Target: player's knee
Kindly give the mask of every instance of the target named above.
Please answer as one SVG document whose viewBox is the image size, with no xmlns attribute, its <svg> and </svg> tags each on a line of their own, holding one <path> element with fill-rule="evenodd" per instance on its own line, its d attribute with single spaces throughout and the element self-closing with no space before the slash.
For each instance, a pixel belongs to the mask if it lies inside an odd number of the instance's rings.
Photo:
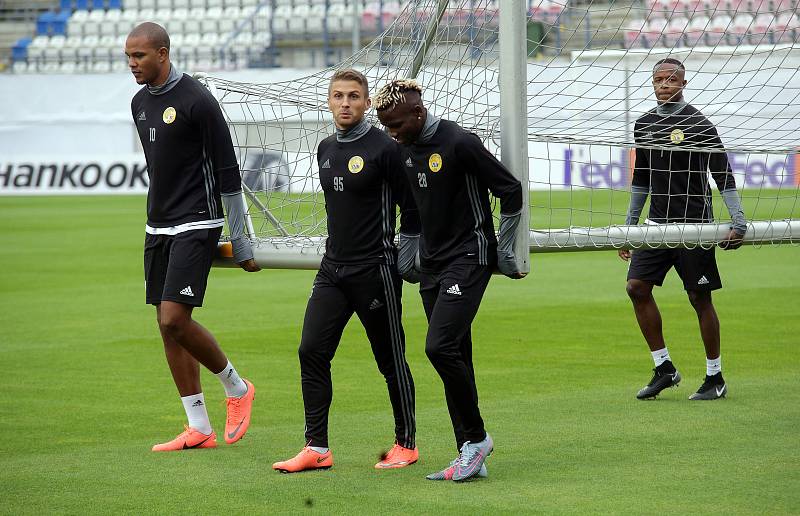
<svg viewBox="0 0 800 516">
<path fill-rule="evenodd" d="M 627 281 L 626 290 L 629 297 L 632 301 L 637 302 L 643 301 L 649 298 L 651 293 L 651 290 L 648 285 L 642 282 L 634 280 Z"/>
<path fill-rule="evenodd" d="M 434 364 L 442 361 L 447 359 L 448 355 L 445 349 L 438 340 L 433 340 L 429 339 L 426 343 L 425 352 L 430 362 Z"/>
<path fill-rule="evenodd" d="M 158 322 L 160 330 L 163 334 L 173 337 L 179 337 L 184 332 L 189 321 L 186 317 L 181 314 L 176 314 L 168 312 L 159 313 Z"/>
<path fill-rule="evenodd" d="M 698 311 L 703 309 L 710 305 L 711 301 L 711 297 L 710 292 L 700 291 L 693 291 L 689 290 L 691 291 L 687 291 L 688 298 L 692 306 Z"/>
<path fill-rule="evenodd" d="M 318 346 L 316 346 L 306 341 L 302 341 L 298 349 L 298 356 L 301 363 L 316 363 L 328 361 L 329 363 L 332 358 Z"/>
</svg>

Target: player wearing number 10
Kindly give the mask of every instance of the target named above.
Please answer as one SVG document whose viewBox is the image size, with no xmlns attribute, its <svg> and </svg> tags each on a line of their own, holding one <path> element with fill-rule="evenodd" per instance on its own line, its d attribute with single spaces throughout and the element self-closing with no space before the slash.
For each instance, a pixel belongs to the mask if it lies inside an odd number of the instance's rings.
<svg viewBox="0 0 800 516">
<path fill-rule="evenodd" d="M 199 366 L 200 362 L 221 380 L 227 397 L 226 443 L 233 443 L 242 438 L 249 427 L 255 389 L 249 381 L 241 379 L 212 335 L 192 318 L 193 309 L 202 305 L 210 268 L 224 222 L 223 205 L 227 214 L 235 261 L 248 272 L 258 271 L 249 241 L 243 236 L 244 210 L 241 201 L 241 179 L 229 131 L 218 103 L 207 89 L 192 77 L 180 73 L 171 65 L 169 57 L 170 43 L 167 32 L 156 23 L 146 22 L 135 27 L 126 40 L 125 49 L 130 69 L 138 84 L 146 85 L 134 96 L 131 105 L 133 118 L 144 150 L 150 182 L 147 201 L 147 219 L 144 254 L 146 302 L 154 305 L 167 360 L 188 419 L 186 430 L 171 441 L 153 446 L 153 452 L 216 447 L 216 436 L 210 425 L 201 388 Z"/>
<path fill-rule="evenodd" d="M 413 380 L 405 358 L 405 339 L 401 321 L 402 280 L 398 268 L 398 251 L 394 246 L 396 207 L 400 205 L 401 243 L 419 234 L 418 214 L 403 174 L 396 143 L 386 134 L 368 123 L 363 114 L 370 106 L 367 79 L 356 70 L 339 70 L 330 81 L 328 102 L 337 131 L 319 144 L 317 155 L 321 185 L 325 195 L 328 235 L 324 257 L 313 285 L 305 316 L 299 353 L 306 426 L 305 439 L 307 444 L 295 458 L 273 464 L 273 469 L 286 473 L 332 467 L 333 458 L 328 445 L 328 414 L 332 399 L 331 363 L 348 320 L 356 313 L 365 329 L 377 364 L 386 381 L 395 421 L 395 445 L 375 467 L 381 469 L 405 467 L 417 461 L 418 453 L 415 443 L 415 397 Z M 401 255 L 406 248 L 401 244 Z"/>
</svg>

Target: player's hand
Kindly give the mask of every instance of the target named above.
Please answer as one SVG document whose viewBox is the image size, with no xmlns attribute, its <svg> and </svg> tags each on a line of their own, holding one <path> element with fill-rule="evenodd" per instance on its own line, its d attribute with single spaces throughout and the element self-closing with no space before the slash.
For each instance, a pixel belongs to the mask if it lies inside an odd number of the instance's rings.
<svg viewBox="0 0 800 516">
<path fill-rule="evenodd" d="M 724 250 L 731 250 L 739 248 L 743 243 L 744 233 L 739 232 L 734 229 L 731 229 L 722 241 L 719 242 L 718 246 Z"/>
<path fill-rule="evenodd" d="M 512 279 L 521 279 L 527 276 L 527 273 L 517 272 L 518 273 L 508 274 L 506 276 Z"/>
<path fill-rule="evenodd" d="M 261 269 L 256 263 L 253 258 L 237 263 L 241 268 L 248 272 L 257 272 L 261 270 Z"/>
<path fill-rule="evenodd" d="M 619 251 L 618 249 L 618 254 L 621 259 L 625 261 L 629 261 L 631 257 L 631 251 L 627 249 L 620 249 Z"/>
</svg>

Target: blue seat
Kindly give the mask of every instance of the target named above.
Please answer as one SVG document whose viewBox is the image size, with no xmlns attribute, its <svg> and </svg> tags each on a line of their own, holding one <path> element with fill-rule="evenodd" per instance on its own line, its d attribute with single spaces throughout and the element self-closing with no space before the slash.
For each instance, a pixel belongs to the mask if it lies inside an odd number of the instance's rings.
<svg viewBox="0 0 800 516">
<path fill-rule="evenodd" d="M 75 8 L 78 10 L 88 10 L 88 0 L 75 0 Z"/>
<path fill-rule="evenodd" d="M 71 15 L 71 13 L 67 11 L 61 11 L 53 16 L 51 23 L 52 31 L 52 35 L 66 35 L 67 22 Z"/>
<path fill-rule="evenodd" d="M 50 35 L 52 28 L 52 23 L 54 16 L 54 12 L 48 11 L 43 13 L 37 18 L 36 27 L 37 34 L 46 35 Z"/>
<path fill-rule="evenodd" d="M 22 37 L 16 41 L 12 49 L 12 61 L 27 61 L 27 46 L 31 43 L 32 39 L 29 37 Z"/>
<path fill-rule="evenodd" d="M 60 8 L 63 10 L 71 10 L 73 7 L 73 0 L 60 0 Z"/>
<path fill-rule="evenodd" d="M 120 0 L 108 0 L 108 8 L 111 9 L 121 9 L 122 7 L 122 1 Z"/>
</svg>

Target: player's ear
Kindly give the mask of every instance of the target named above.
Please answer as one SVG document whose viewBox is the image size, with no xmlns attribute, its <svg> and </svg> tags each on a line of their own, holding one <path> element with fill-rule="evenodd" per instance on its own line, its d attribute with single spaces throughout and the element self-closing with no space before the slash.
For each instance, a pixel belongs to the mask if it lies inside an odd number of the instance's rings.
<svg viewBox="0 0 800 516">
<path fill-rule="evenodd" d="M 369 97 L 367 97 L 366 104 L 366 109 L 370 109 L 372 104 L 371 98 Z"/>
<path fill-rule="evenodd" d="M 164 62 L 168 59 L 169 55 L 169 50 L 165 47 L 160 47 L 158 50 L 159 60 L 160 62 Z"/>
</svg>

